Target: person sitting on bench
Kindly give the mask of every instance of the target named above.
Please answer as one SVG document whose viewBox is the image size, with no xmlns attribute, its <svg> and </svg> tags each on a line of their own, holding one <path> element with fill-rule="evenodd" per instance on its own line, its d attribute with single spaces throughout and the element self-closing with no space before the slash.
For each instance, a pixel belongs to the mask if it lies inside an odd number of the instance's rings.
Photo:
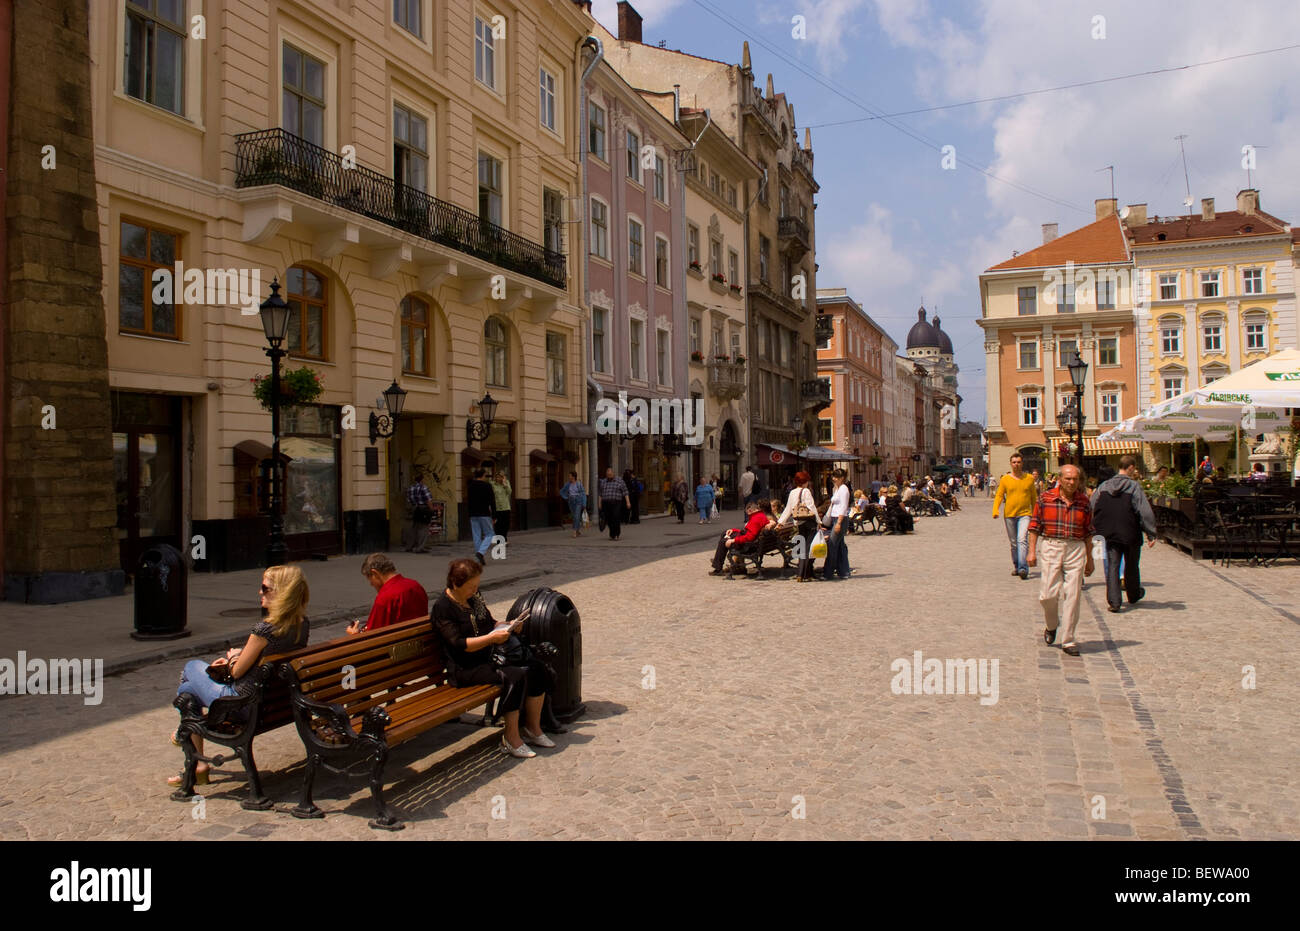
<svg viewBox="0 0 1300 931">
<path fill-rule="evenodd" d="M 431 619 L 443 642 L 449 677 L 455 687 L 501 684 L 505 727 L 501 750 L 515 758 L 529 758 L 537 756 L 526 744 L 546 748 L 557 746 L 542 731 L 541 714 L 546 694 L 554 689 L 554 680 L 548 668 L 536 658 L 522 666 L 496 665 L 492 659 L 492 647 L 506 644 L 512 631 L 507 627 L 499 627 L 478 592 L 483 567 L 473 559 L 461 558 L 452 560 L 448 569 L 445 591 L 431 608 Z M 521 705 L 526 719 L 522 729 L 520 723 Z"/>
<path fill-rule="evenodd" d="M 262 656 L 288 652 L 306 646 L 310 625 L 305 613 L 309 598 L 308 584 L 299 566 L 286 565 L 267 568 L 262 577 L 260 589 L 263 619 L 254 625 L 244 646 L 229 650 L 225 656 L 211 663 L 213 667 L 229 666 L 229 677 L 224 684 L 215 680 L 208 674 L 209 662 L 197 659 L 186 662 L 177 694 L 189 693 L 195 696 L 205 709 L 218 698 L 249 694 L 255 689 L 254 679 L 250 675 Z M 201 761 L 195 769 L 195 784 L 208 784 L 210 767 Z M 203 741 L 198 736 L 191 738 L 199 756 L 203 756 Z M 181 786 L 183 776 L 168 777 L 168 785 Z M 175 733 L 171 740 L 174 746 L 182 746 Z"/>
<path fill-rule="evenodd" d="M 400 574 L 389 557 L 383 553 L 372 553 L 365 558 L 360 570 L 377 593 L 369 615 L 364 624 L 358 617 L 345 629 L 348 635 L 374 630 L 400 622 L 424 617 L 429 614 L 429 599 L 425 590 L 419 583 Z"/>
<path fill-rule="evenodd" d="M 720 536 L 713 559 L 711 575 L 716 576 L 724 574 L 723 567 L 729 551 L 732 547 L 754 542 L 765 529 L 775 526 L 776 521 L 763 511 L 759 501 L 751 501 L 745 505 L 746 527 L 729 529 Z"/>
</svg>

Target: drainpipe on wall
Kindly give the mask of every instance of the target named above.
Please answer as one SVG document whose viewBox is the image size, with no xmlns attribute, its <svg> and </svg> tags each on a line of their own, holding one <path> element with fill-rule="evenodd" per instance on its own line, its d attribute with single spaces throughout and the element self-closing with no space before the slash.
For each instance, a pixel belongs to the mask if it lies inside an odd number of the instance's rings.
<svg viewBox="0 0 1300 931">
<path fill-rule="evenodd" d="M 678 170 L 679 184 L 678 196 L 680 200 L 679 221 L 681 227 L 679 241 L 683 249 L 687 248 L 687 215 L 685 199 L 687 185 L 685 179 L 686 171 L 684 158 Z M 681 473 L 686 477 L 687 489 L 694 489 L 699 477 L 691 471 L 693 460 L 689 453 L 682 453 L 685 460 Z M 705 123 L 687 151 L 693 153 L 700 140 L 711 124 L 711 112 L 707 107 L 704 111 Z M 674 84 L 674 107 L 675 125 L 680 130 L 680 85 Z M 689 363 L 687 363 L 685 374 L 686 389 L 685 394 L 685 402 L 690 403 Z M 681 289 L 685 292 L 685 274 L 683 270 Z M 701 468 L 703 471 L 703 449 L 701 446 Z M 689 306 L 687 312 L 687 332 L 689 321 Z M 702 326 L 701 339 L 703 347 L 704 332 Z M 707 394 L 707 384 L 705 390 Z"/>
<path fill-rule="evenodd" d="M 579 138 L 582 187 L 582 218 L 586 224 L 590 200 L 588 190 L 587 144 L 588 136 L 583 120 L 587 111 L 587 82 L 603 58 L 603 45 L 597 36 L 589 35 L 581 40 L 579 52 L 590 45 L 595 51 L 594 57 L 579 79 L 580 104 L 578 134 Z M 584 360 L 582 368 L 586 385 L 587 409 L 587 423 L 594 427 L 597 419 L 597 403 L 603 396 L 603 388 L 591 375 L 590 316 L 584 309 L 582 330 L 583 338 L 582 352 Z M 588 510 L 589 516 L 598 503 L 596 499 L 598 455 L 598 440 L 594 437 L 587 441 L 588 477 Z M 589 250 L 583 254 L 583 273 L 580 288 L 580 306 L 585 308 L 589 303 L 587 292 L 589 276 Z M 585 241 L 579 236 L 579 242 Z"/>
</svg>

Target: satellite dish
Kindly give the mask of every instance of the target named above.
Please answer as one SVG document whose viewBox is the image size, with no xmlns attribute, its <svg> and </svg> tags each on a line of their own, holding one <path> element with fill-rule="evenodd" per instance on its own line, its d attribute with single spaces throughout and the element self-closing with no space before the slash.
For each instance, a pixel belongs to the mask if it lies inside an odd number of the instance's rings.
<svg viewBox="0 0 1300 931">
<path fill-rule="evenodd" d="M 1186 207 L 1191 208 L 1194 202 L 1192 197 L 1188 196 L 1188 197 L 1184 199 L 1183 204 Z"/>
<path fill-rule="evenodd" d="M 1130 209 L 1127 205 L 1120 210 L 1119 214 L 1120 220 L 1127 220 L 1130 214 Z"/>
</svg>

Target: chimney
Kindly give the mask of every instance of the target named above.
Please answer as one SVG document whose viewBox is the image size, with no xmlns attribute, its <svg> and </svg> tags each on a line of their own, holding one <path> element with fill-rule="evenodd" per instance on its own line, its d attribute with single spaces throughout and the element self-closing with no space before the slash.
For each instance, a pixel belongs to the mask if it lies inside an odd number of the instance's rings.
<svg viewBox="0 0 1300 931">
<path fill-rule="evenodd" d="M 618 40 L 627 41 L 642 43 L 642 18 L 627 0 L 621 0 L 618 4 Z"/>
<path fill-rule="evenodd" d="M 1096 220 L 1100 220 L 1106 217 L 1117 213 L 1117 199 L 1113 198 L 1105 198 L 1095 200 L 1095 216 Z"/>
<path fill-rule="evenodd" d="M 1208 198 L 1202 198 L 1201 203 L 1201 218 L 1205 221 L 1211 221 L 1215 219 L 1214 199 L 1212 197 Z"/>
<path fill-rule="evenodd" d="M 1259 191 L 1256 189 L 1245 189 L 1238 192 L 1237 197 L 1237 210 L 1242 213 L 1248 215 L 1254 215 L 1260 210 L 1259 199 Z"/>
<path fill-rule="evenodd" d="M 1045 245 L 1058 237 L 1058 223 L 1043 223 L 1042 228 L 1043 244 Z"/>
<path fill-rule="evenodd" d="M 1129 214 L 1126 221 L 1130 228 L 1146 225 L 1147 221 L 1147 206 L 1144 202 L 1143 204 L 1134 204 L 1128 205 Z"/>
</svg>

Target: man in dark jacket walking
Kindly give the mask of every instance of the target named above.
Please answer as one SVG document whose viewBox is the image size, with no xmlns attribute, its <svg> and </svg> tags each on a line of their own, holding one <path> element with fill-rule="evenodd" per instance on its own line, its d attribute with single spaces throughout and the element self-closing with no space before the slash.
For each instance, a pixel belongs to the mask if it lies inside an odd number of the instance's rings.
<svg viewBox="0 0 1300 931">
<path fill-rule="evenodd" d="M 1153 511 L 1136 477 L 1138 472 L 1135 457 L 1126 455 L 1121 458 L 1119 472 L 1101 484 L 1091 496 L 1095 531 L 1106 539 L 1106 578 L 1108 611 L 1119 612 L 1121 603 L 1120 568 L 1122 558 L 1124 567 L 1124 586 L 1130 605 L 1137 602 L 1146 594 L 1141 585 L 1139 562 L 1141 554 L 1142 534 L 1146 535 L 1149 546 L 1155 546 L 1156 528 Z"/>
</svg>

